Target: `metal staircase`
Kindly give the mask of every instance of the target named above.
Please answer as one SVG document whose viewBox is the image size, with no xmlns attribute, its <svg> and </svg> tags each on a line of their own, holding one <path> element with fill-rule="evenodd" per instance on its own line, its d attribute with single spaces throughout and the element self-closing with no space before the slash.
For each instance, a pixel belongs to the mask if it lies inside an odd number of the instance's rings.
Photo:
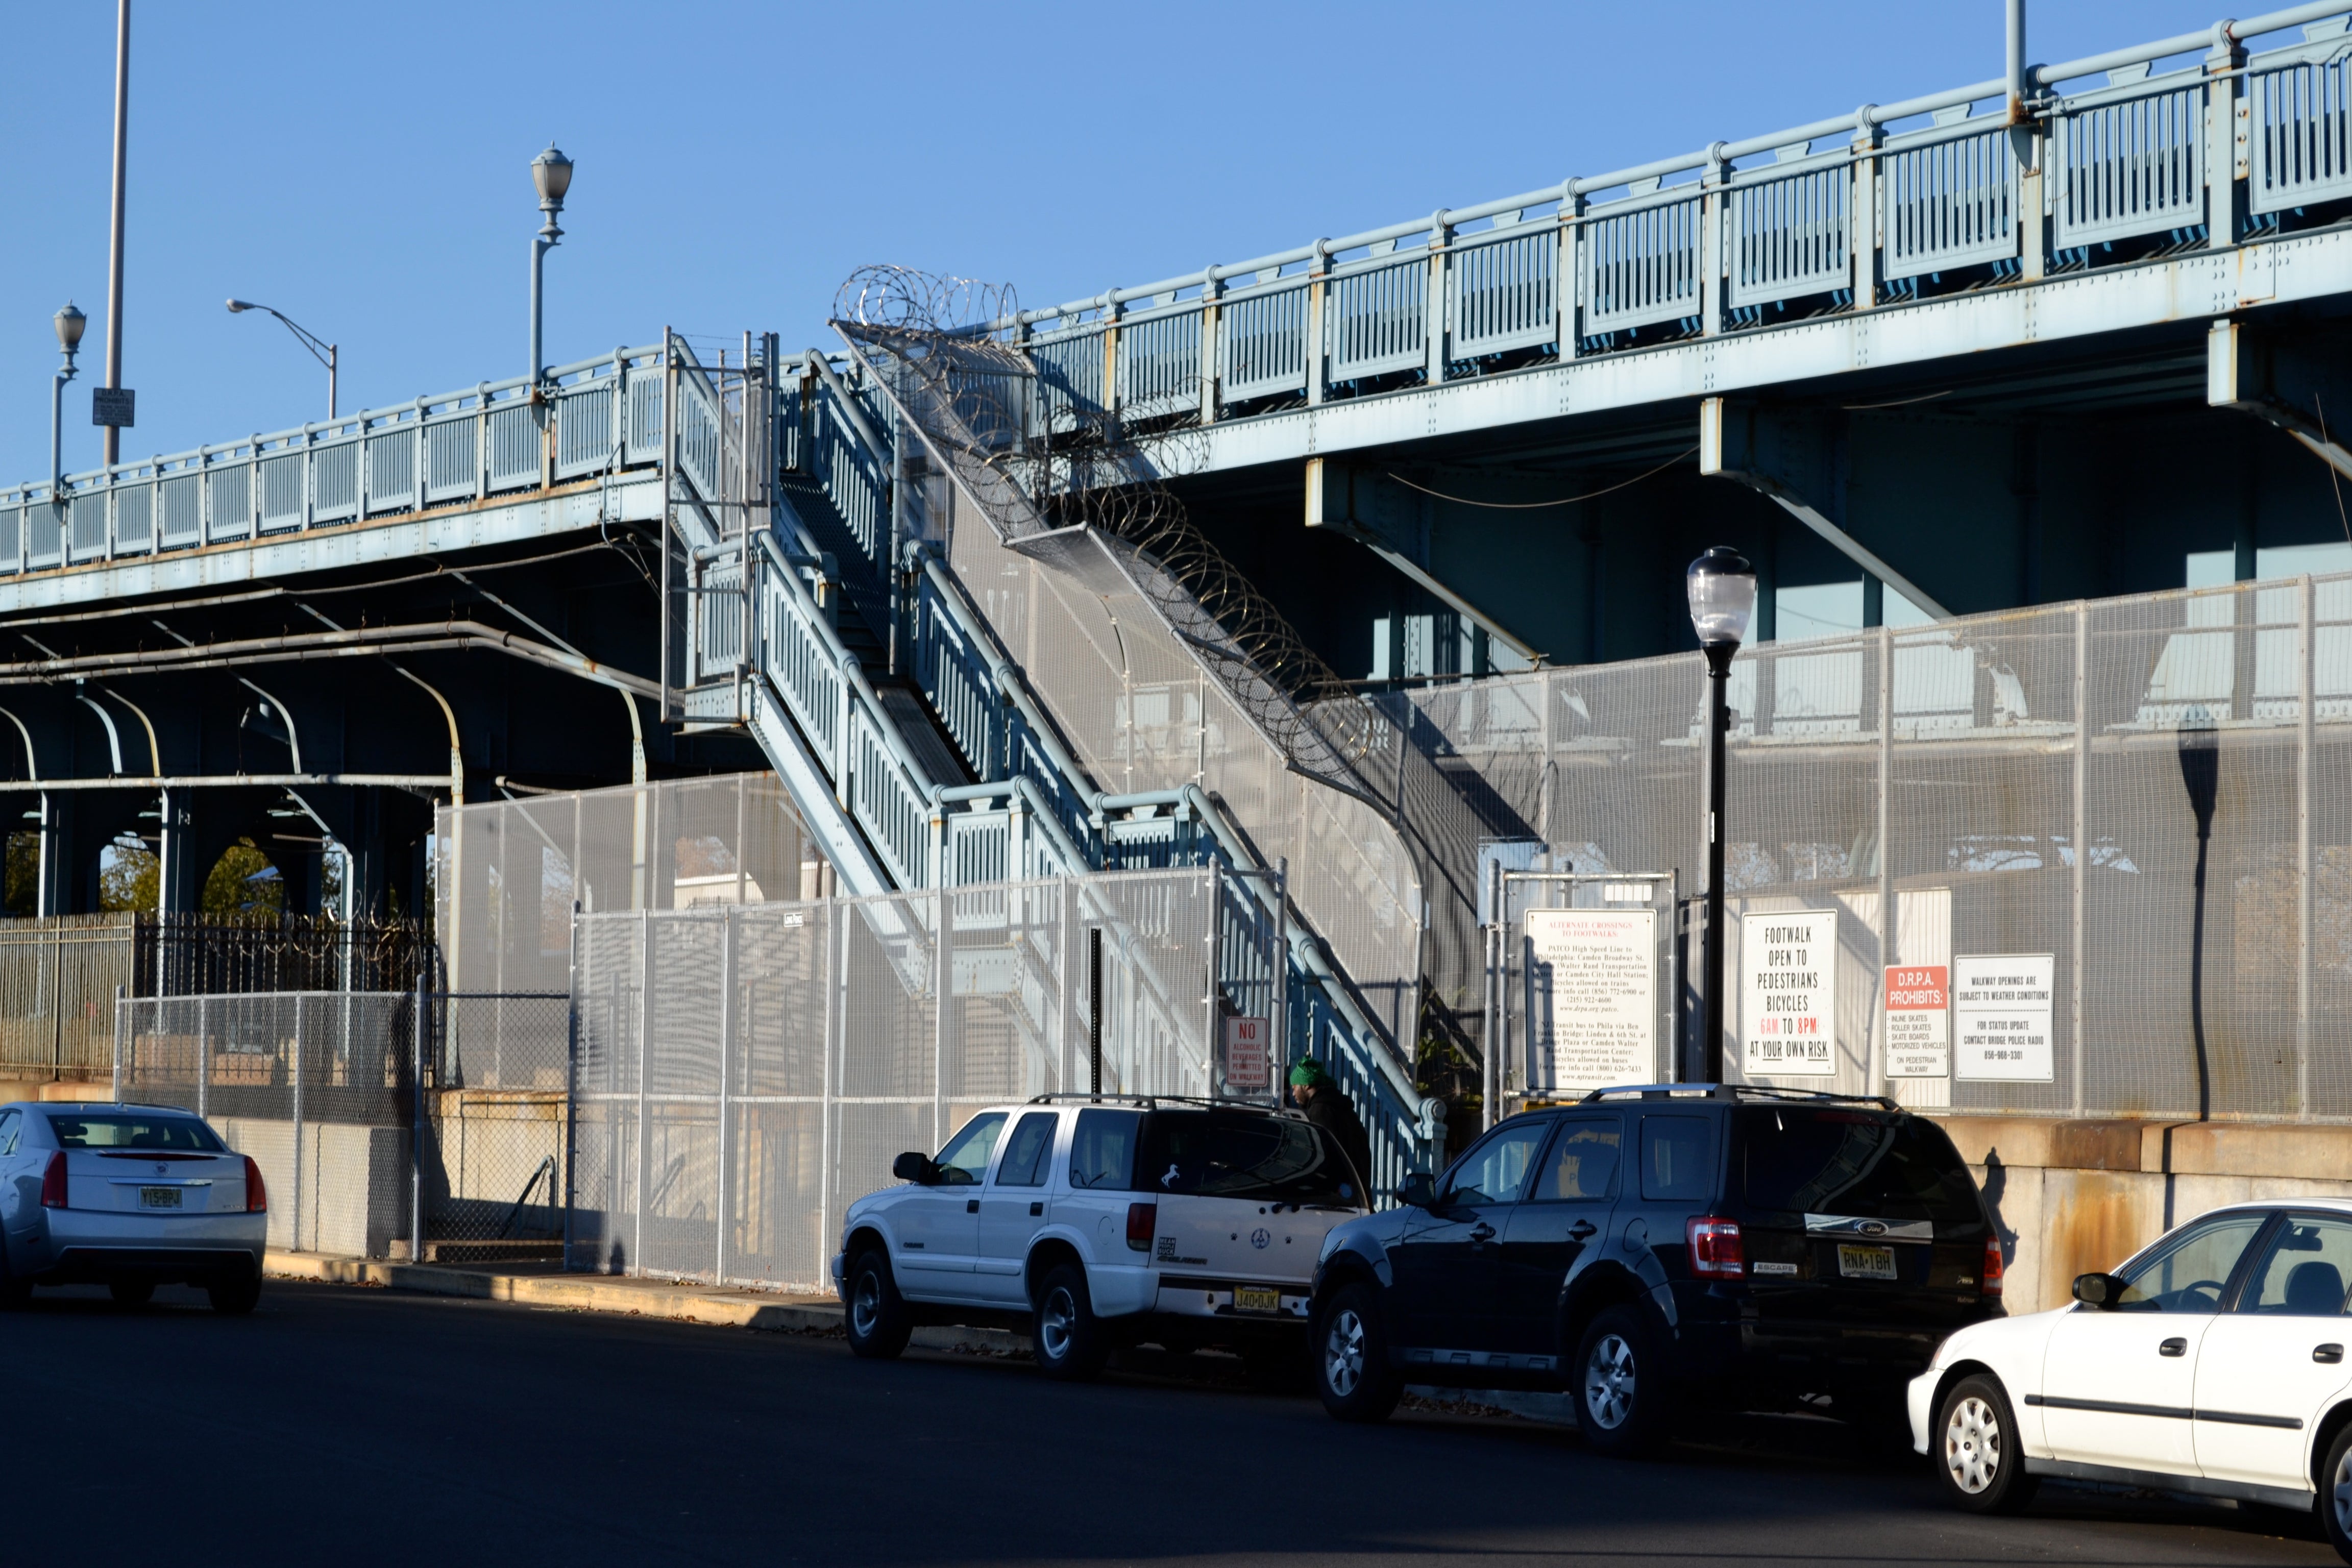
<svg viewBox="0 0 2352 1568">
<path fill-rule="evenodd" d="M 1398 1005 L 1398 976 L 1371 994 L 1335 960 L 1292 871 L 1260 850 L 1267 825 L 1245 821 L 1195 777 L 1118 793 L 1103 787 L 1104 738 L 1066 730 L 1087 720 L 1082 704 L 1052 704 L 1008 650 L 1034 628 L 1007 625 L 956 571 L 956 518 L 976 528 L 965 479 L 869 365 L 813 352 L 786 360 L 772 339 L 746 342 L 740 363 L 704 366 L 680 340 L 669 342 L 672 425 L 665 462 L 670 522 L 665 585 L 675 617 L 667 716 L 688 726 L 742 727 L 761 744 L 847 894 L 939 889 L 1105 869 L 1214 863 L 1229 868 L 1219 984 L 1234 1011 L 1285 995 L 1282 1039 L 1327 1059 L 1373 1131 L 1378 1187 L 1443 1159 L 1443 1106 L 1414 1089 L 1411 1063 L 1412 1007 Z M 1251 932 L 1280 930 L 1287 984 L 1250 969 Z"/>
</svg>

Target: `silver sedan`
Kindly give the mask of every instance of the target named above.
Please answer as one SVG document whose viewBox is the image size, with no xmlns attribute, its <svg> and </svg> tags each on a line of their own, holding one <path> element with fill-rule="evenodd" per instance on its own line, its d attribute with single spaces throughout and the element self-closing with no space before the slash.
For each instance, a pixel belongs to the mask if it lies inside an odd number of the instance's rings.
<svg viewBox="0 0 2352 1568">
<path fill-rule="evenodd" d="M 216 1312 L 248 1313 L 258 1300 L 267 1227 L 267 1192 L 253 1159 L 231 1151 L 205 1120 L 175 1107 L 20 1102 L 0 1106 L 0 1309 L 22 1306 L 36 1286 L 103 1282 L 121 1303 L 143 1303 L 161 1283 L 190 1283 L 205 1288 Z"/>
</svg>

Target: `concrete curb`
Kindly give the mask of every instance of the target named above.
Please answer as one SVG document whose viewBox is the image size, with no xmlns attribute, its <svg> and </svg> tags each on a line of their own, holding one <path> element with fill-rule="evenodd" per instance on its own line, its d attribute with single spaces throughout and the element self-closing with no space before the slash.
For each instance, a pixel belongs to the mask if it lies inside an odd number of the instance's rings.
<svg viewBox="0 0 2352 1568">
<path fill-rule="evenodd" d="M 769 1293 L 602 1276 L 523 1274 L 273 1250 L 267 1253 L 264 1271 L 271 1276 L 576 1310 L 658 1318 L 670 1321 L 779 1332 L 839 1332 L 843 1323 L 843 1308 L 831 1299 L 783 1298 Z M 994 1329 L 939 1326 L 916 1329 L 911 1342 L 918 1348 L 1026 1356 L 1031 1350 L 1027 1336 Z"/>
</svg>

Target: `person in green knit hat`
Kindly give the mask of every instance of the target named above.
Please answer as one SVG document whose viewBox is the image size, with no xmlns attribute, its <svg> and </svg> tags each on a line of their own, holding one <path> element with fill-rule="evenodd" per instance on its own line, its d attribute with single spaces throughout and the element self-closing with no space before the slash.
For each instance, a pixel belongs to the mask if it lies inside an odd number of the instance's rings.
<svg viewBox="0 0 2352 1568">
<path fill-rule="evenodd" d="M 1368 1205 L 1372 1199 L 1370 1137 L 1354 1107 L 1323 1062 L 1310 1057 L 1299 1060 L 1289 1072 L 1290 1095 L 1307 1121 L 1322 1128 L 1351 1163 L 1359 1177 L 1359 1188 Z"/>
</svg>

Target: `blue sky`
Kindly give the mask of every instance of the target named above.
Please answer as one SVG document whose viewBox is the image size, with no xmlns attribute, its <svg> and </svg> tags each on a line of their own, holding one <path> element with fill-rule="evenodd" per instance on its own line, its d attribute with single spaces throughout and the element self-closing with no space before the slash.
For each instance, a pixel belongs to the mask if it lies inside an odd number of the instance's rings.
<svg viewBox="0 0 2352 1568">
<path fill-rule="evenodd" d="M 345 410 L 523 373 L 529 237 L 539 221 L 526 165 L 551 137 L 578 162 L 562 247 L 549 258 L 548 353 L 557 363 L 657 338 L 664 324 L 712 336 L 774 329 L 791 349 L 821 342 L 834 289 L 857 265 L 887 260 L 1014 282 L 1024 303 L 1049 303 L 1780 128 L 2000 73 L 2000 0 L 1902 0 L 1873 9 L 1804 0 L 1586 5 L 1277 4 L 1214 8 L 1015 4 L 877 6 L 483 0 L 375 6 L 137 1 L 134 11 L 124 381 L 140 394 L 125 455 L 175 451 L 324 415 L 324 374 L 276 321 L 223 309 L 230 294 L 270 303 L 341 346 Z M 103 0 L 48 0 L 0 10 L 0 57 L 13 63 L 0 105 L 0 484 L 46 470 L 52 312 L 70 296 L 92 317 L 65 424 L 68 468 L 97 461 L 87 394 L 102 371 L 114 7 Z M 2058 60 L 2209 26 L 2212 0 L 2035 0 L 2030 54 Z"/>
</svg>

